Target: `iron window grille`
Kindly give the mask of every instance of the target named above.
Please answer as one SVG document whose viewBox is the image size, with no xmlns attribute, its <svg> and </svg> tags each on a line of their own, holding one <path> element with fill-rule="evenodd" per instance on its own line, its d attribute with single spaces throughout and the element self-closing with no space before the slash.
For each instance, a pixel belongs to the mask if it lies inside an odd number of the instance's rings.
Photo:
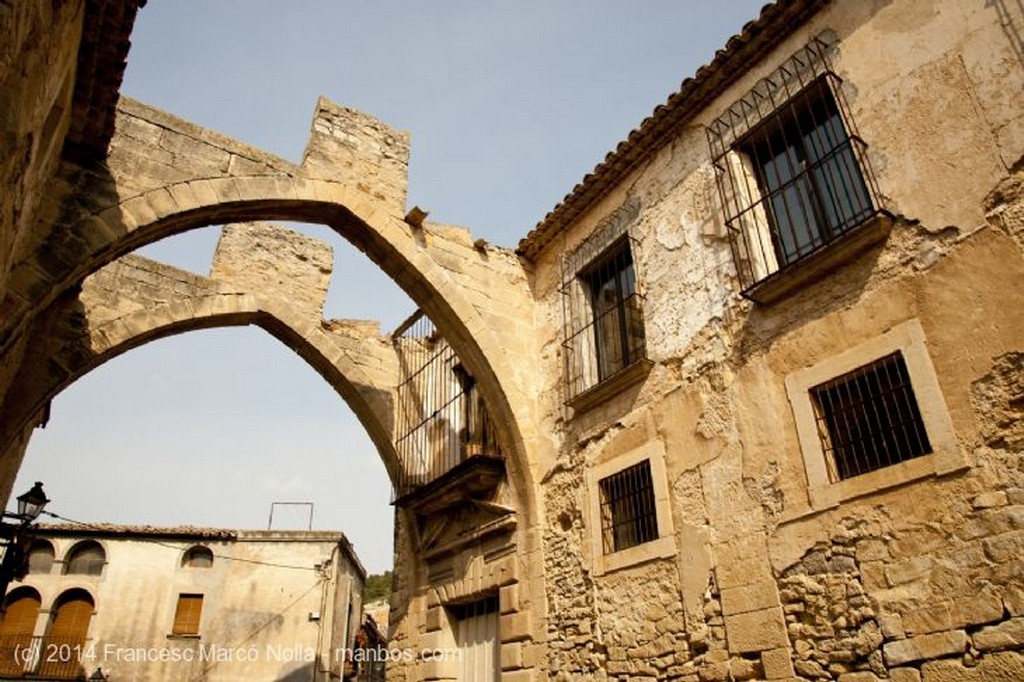
<svg viewBox="0 0 1024 682">
<path fill-rule="evenodd" d="M 391 335 L 400 364 L 401 382 L 397 390 L 395 446 L 399 462 L 399 470 L 393 496 L 397 499 L 438 478 L 472 455 L 483 454 L 502 457 L 496 430 L 475 381 L 450 345 L 440 334 L 430 319 L 418 310 Z"/>
<path fill-rule="evenodd" d="M 917 402 L 903 356 L 900 352 L 895 352 L 815 387 L 810 390 L 818 431 L 830 478 L 833 483 L 931 453 L 932 449 Z"/>
<path fill-rule="evenodd" d="M 634 262 L 635 242 L 626 229 L 638 214 L 638 204 L 628 201 L 625 207 L 594 233 L 591 238 L 572 254 L 563 259 L 562 288 L 564 335 L 563 345 L 567 379 L 567 397 L 571 400 L 647 356 L 643 314 L 643 296 L 640 290 Z"/>
<path fill-rule="evenodd" d="M 880 196 L 868 163 L 865 144 L 856 129 L 842 93 L 840 78 L 832 70 L 828 59 L 835 46 L 835 36 L 827 33 L 818 36 L 755 86 L 706 129 L 734 258 L 744 291 L 824 247 L 880 211 Z"/>
<path fill-rule="evenodd" d="M 653 482 L 649 459 L 636 464 L 599 481 L 603 548 L 605 554 L 621 551 L 657 539 L 658 529 Z"/>
</svg>

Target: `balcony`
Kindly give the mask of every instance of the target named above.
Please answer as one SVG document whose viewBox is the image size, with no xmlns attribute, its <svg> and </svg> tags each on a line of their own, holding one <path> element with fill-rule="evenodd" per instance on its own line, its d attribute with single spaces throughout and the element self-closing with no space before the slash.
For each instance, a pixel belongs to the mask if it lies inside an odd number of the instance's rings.
<svg viewBox="0 0 1024 682">
<path fill-rule="evenodd" d="M 475 382 L 451 347 L 422 313 L 418 311 L 392 335 L 401 366 L 402 382 L 398 389 L 395 446 L 399 461 L 399 470 L 393 493 L 393 504 L 424 514 L 433 513 L 468 500 L 489 498 L 504 476 L 505 464 L 494 426 Z"/>
</svg>

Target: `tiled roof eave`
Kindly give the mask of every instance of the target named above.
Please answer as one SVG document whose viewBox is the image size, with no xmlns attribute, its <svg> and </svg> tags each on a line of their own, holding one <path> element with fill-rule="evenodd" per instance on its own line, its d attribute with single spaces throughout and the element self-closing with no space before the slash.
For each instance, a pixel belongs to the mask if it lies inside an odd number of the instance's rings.
<svg viewBox="0 0 1024 682">
<path fill-rule="evenodd" d="M 518 244 L 517 253 L 529 260 L 534 260 L 557 235 L 668 141 L 680 127 L 699 113 L 716 97 L 831 0 L 778 0 L 775 4 L 765 6 L 757 19 L 744 26 L 742 32 L 730 38 L 710 63 L 700 68 L 693 77 L 685 80 L 678 91 L 670 96 L 665 104 L 659 105 L 649 117 L 609 154 Z"/>
</svg>

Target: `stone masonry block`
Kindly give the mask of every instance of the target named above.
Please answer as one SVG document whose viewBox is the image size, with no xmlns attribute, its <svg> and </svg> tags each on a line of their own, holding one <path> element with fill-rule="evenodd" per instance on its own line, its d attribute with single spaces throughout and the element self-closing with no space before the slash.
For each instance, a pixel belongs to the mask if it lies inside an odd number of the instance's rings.
<svg viewBox="0 0 1024 682">
<path fill-rule="evenodd" d="M 921 682 L 921 673 L 917 668 L 905 667 L 903 668 L 896 668 L 889 670 L 889 678 L 890 682 Z"/>
<path fill-rule="evenodd" d="M 857 671 L 841 674 L 838 678 L 838 682 L 879 682 L 879 678 L 872 672 L 868 671 Z"/>
<path fill-rule="evenodd" d="M 967 643 L 967 637 L 965 632 L 961 630 L 922 635 L 885 644 L 883 650 L 886 662 L 890 666 L 897 666 L 916 661 L 925 660 L 963 653 L 966 649 Z"/>
<path fill-rule="evenodd" d="M 517 643 L 504 644 L 500 646 L 500 662 L 502 670 L 509 670 L 523 668 L 523 644 Z"/>
<path fill-rule="evenodd" d="M 732 588 L 723 588 L 720 594 L 723 614 L 728 615 L 736 614 L 767 609 L 780 606 L 779 596 L 777 586 L 774 581 L 763 581 Z"/>
<path fill-rule="evenodd" d="M 439 606 L 435 606 L 427 609 L 426 613 L 425 626 L 426 631 L 430 632 L 440 630 L 444 624 L 444 617 L 443 608 Z"/>
<path fill-rule="evenodd" d="M 321 311 L 327 292 L 333 265 L 333 255 L 330 245 L 295 232 L 271 225 L 255 223 L 225 225 L 215 252 L 210 277 L 236 285 L 243 290 L 259 294 L 271 292 L 287 301 L 289 305 L 317 313 Z"/>
<path fill-rule="evenodd" d="M 931 558 L 926 556 L 921 556 L 908 559 L 904 561 L 894 562 L 886 567 L 885 572 L 888 583 L 893 586 L 903 584 L 921 579 L 926 578 L 932 567 L 933 563 Z"/>
<path fill-rule="evenodd" d="M 913 610 L 903 614 L 902 619 L 903 627 L 907 635 L 912 636 L 954 629 L 955 625 L 953 615 L 952 602 L 941 602 Z"/>
<path fill-rule="evenodd" d="M 510 614 L 500 616 L 499 629 L 502 643 L 519 641 L 529 639 L 532 635 L 532 622 L 529 611 L 520 613 Z"/>
<path fill-rule="evenodd" d="M 1013 618 L 997 625 L 983 628 L 974 634 L 973 639 L 974 647 L 983 652 L 988 651 L 1007 649 L 1014 649 L 1024 647 L 1024 618 Z"/>
<path fill-rule="evenodd" d="M 785 647 L 789 647 L 789 642 L 782 608 L 778 607 L 725 617 L 726 636 L 729 653 L 735 654 L 757 652 Z"/>
<path fill-rule="evenodd" d="M 1024 679 L 1024 655 L 1018 652 L 1001 652 L 982 657 L 975 667 L 966 667 L 957 659 L 925 662 L 921 667 L 921 682 L 1018 682 Z"/>
<path fill-rule="evenodd" d="M 974 498 L 971 505 L 976 509 L 980 509 L 1004 506 L 1009 503 L 1006 491 L 991 491 L 979 495 Z"/>
<path fill-rule="evenodd" d="M 504 586 L 499 589 L 499 596 L 500 614 L 506 614 L 513 613 L 520 610 L 520 591 L 518 583 Z"/>
<path fill-rule="evenodd" d="M 983 593 L 973 596 L 954 599 L 952 607 L 953 624 L 957 627 L 971 626 L 991 623 L 1001 620 L 1004 614 L 1002 598 L 996 593 Z"/>
<path fill-rule="evenodd" d="M 726 588 L 747 585 L 773 579 L 766 553 L 766 547 L 763 535 L 756 534 L 723 544 L 716 548 L 715 569 L 719 587 Z"/>
<path fill-rule="evenodd" d="M 787 679 L 795 676 L 790 648 L 780 648 L 761 652 L 761 658 L 765 679 L 772 680 Z"/>
<path fill-rule="evenodd" d="M 501 678 L 504 682 L 537 682 L 540 678 L 536 670 L 531 668 L 532 669 L 527 669 L 505 672 L 502 673 Z"/>
</svg>

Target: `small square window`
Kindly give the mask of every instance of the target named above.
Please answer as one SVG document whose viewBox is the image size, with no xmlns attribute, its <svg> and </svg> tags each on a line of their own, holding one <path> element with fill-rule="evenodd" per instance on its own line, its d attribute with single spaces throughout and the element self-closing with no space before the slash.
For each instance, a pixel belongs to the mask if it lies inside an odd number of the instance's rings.
<svg viewBox="0 0 1024 682">
<path fill-rule="evenodd" d="M 605 554 L 621 551 L 657 539 L 658 528 L 654 489 L 649 460 L 645 460 L 599 481 L 603 548 Z"/>
<path fill-rule="evenodd" d="M 902 353 L 896 352 L 814 387 L 810 391 L 820 439 L 831 481 L 836 482 L 906 461 L 931 452 L 931 447 Z"/>
<path fill-rule="evenodd" d="M 833 507 L 845 501 L 927 477 L 959 471 L 967 466 L 966 455 L 958 443 L 928 351 L 923 329 L 917 319 L 910 319 L 843 351 L 789 374 L 784 381 L 793 414 L 808 484 L 808 512 Z"/>
</svg>

